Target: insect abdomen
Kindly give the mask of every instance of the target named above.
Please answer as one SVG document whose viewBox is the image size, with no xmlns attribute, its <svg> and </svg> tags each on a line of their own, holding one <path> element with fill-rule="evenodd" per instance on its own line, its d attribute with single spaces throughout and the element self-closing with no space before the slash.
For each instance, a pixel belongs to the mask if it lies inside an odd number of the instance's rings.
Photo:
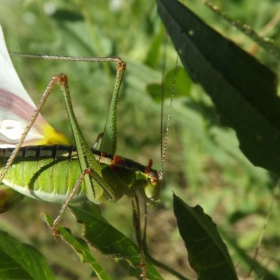
<svg viewBox="0 0 280 280">
<path fill-rule="evenodd" d="M 81 170 L 76 153 L 73 147 L 63 146 L 30 146 L 21 148 L 13 164 L 8 170 L 3 181 L 4 184 L 23 194 L 36 199 L 53 202 L 64 202 L 69 195 L 76 181 L 81 176 Z M 5 149 L 0 149 L 0 167 L 3 168 L 7 161 L 13 150 L 10 147 Z M 83 182 L 73 199 L 72 202 L 82 201 L 87 199 Z"/>
</svg>

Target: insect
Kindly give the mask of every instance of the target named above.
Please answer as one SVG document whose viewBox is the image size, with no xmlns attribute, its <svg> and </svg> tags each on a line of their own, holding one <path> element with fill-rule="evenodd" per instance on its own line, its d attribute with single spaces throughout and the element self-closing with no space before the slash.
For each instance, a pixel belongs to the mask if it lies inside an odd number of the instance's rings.
<svg viewBox="0 0 280 280">
<path fill-rule="evenodd" d="M 120 58 L 101 58 L 91 59 L 92 61 L 117 62 L 117 75 L 111 105 L 99 150 L 92 149 L 86 142 L 79 128 L 72 106 L 66 75 L 62 74 L 53 77 L 36 108 L 34 104 L 23 87 L 14 69 L 6 48 L 2 32 L 0 33 L 0 63 L 2 71 L 0 77 L 0 122 L 0 145 L 1 175 L 0 179 L 3 184 L 26 196 L 46 201 L 63 203 L 61 210 L 53 225 L 54 235 L 58 235 L 57 227 L 65 210 L 69 204 L 78 201 L 89 200 L 97 204 L 107 200 L 116 201 L 124 195 L 128 195 L 132 201 L 136 234 L 142 260 L 140 265 L 143 279 L 147 278 L 146 273 L 145 255 L 139 231 L 139 220 L 137 209 L 136 191 L 140 191 L 146 201 L 154 201 L 158 198 L 162 179 L 162 171 L 154 171 L 151 161 L 145 166 L 128 159 L 115 155 L 116 148 L 117 120 L 117 104 L 118 94 L 126 64 Z M 50 93 L 55 83 L 58 83 L 62 91 L 75 142 L 76 147 L 72 147 L 66 137 L 55 130 L 45 121 L 40 112 Z M 4 212 L 5 206 L 2 201 L 2 206 Z M 10 201 L 5 201 L 8 206 Z"/>
</svg>

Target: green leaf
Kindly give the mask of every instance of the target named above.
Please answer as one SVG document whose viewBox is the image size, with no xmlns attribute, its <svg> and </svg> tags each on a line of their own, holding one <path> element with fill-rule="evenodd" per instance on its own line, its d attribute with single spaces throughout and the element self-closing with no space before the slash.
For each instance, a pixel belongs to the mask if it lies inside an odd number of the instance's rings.
<svg viewBox="0 0 280 280">
<path fill-rule="evenodd" d="M 89 202 L 68 206 L 76 218 L 78 222 L 83 224 L 83 236 L 89 245 L 92 246 L 103 254 L 107 257 L 119 258 L 120 259 L 125 260 L 137 271 L 137 275 L 140 275 L 141 273 L 139 266 L 141 262 L 140 252 L 138 248 L 133 242 L 120 232 L 108 223 L 104 217 L 101 214 L 97 206 Z M 157 280 L 162 278 L 153 265 L 151 261 L 148 256 L 146 256 L 147 276 L 150 279 Z M 61 232 L 59 226 L 59 231 Z"/>
<path fill-rule="evenodd" d="M 278 59 L 280 59 L 280 47 L 279 43 L 278 43 L 273 40 L 268 38 L 264 38 L 258 35 L 251 27 L 236 20 L 231 17 L 225 13 L 221 11 L 215 6 L 213 4 L 209 3 L 206 0 L 205 4 L 213 11 L 222 17 L 227 21 L 233 26 L 241 31 L 249 37 L 269 53 L 273 55 Z"/>
<path fill-rule="evenodd" d="M 22 243 L 7 233 L 0 230 L 0 279 L 23 279 L 27 280 L 31 279 L 50 280 L 55 278 L 46 260 L 42 254 L 33 247 L 27 244 Z"/>
<path fill-rule="evenodd" d="M 190 94 L 191 88 L 191 81 L 189 77 L 182 67 L 178 67 L 177 69 L 175 68 L 168 71 L 163 80 L 164 82 L 164 99 L 168 99 L 169 101 L 172 92 L 175 93 L 175 97 L 185 96 Z M 152 97 L 154 101 L 159 103 L 162 102 L 162 98 L 161 94 L 163 86 L 163 85 L 158 83 L 148 84 L 147 88 L 148 94 Z M 175 81 L 175 85 L 174 87 L 174 83 Z"/>
<path fill-rule="evenodd" d="M 106 273 L 92 255 L 87 245 L 82 242 L 77 238 L 74 237 L 70 232 L 63 228 L 63 227 L 59 226 L 58 229 L 60 233 L 61 238 L 76 252 L 82 263 L 88 262 L 98 277 L 99 279 L 103 279 L 104 280 L 110 279 L 106 274 Z M 48 215 L 44 214 L 42 214 L 42 219 L 47 223 L 49 227 L 52 227 L 53 223 L 53 219 L 51 219 Z"/>
<path fill-rule="evenodd" d="M 69 10 L 63 9 L 59 9 L 55 11 L 55 13 L 51 16 L 58 21 L 62 22 L 63 21 L 81 21 L 83 20 L 83 16 L 79 13 L 73 12 Z"/>
<path fill-rule="evenodd" d="M 226 39 L 207 25 L 188 9 L 179 2 L 171 0 L 158 0 L 158 12 L 186 69 L 193 81 L 200 83 L 211 97 L 216 106 L 222 122 L 235 130 L 240 144 L 240 148 L 250 161 L 254 164 L 280 174 L 280 101 L 276 94 L 276 75 L 266 67 L 244 51 L 232 42 Z"/>
<path fill-rule="evenodd" d="M 174 212 L 177 219 L 180 234 L 184 241 L 187 249 L 190 264 L 197 273 L 198 275 L 198 279 L 206 279 L 208 280 L 225 279 L 229 280 L 234 279 L 238 279 L 232 262 L 226 247 L 221 238 L 217 230 L 215 225 L 210 217 L 204 213 L 203 209 L 199 205 L 193 208 L 189 206 L 182 200 L 175 195 L 174 196 Z"/>
<path fill-rule="evenodd" d="M 154 36 L 149 49 L 145 60 L 145 64 L 154 68 L 155 68 L 160 58 L 160 49 L 162 44 L 162 40 L 164 36 L 164 28 L 162 24 L 161 23 L 160 30 L 159 29 L 158 34 L 155 36 Z"/>
</svg>

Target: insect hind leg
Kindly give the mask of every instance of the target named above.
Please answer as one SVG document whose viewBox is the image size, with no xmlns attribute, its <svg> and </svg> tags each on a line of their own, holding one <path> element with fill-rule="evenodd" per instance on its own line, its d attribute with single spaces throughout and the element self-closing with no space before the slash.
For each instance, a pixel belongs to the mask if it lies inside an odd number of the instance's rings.
<svg viewBox="0 0 280 280">
<path fill-rule="evenodd" d="M 76 182 L 69 196 L 65 202 L 62 206 L 60 211 L 57 217 L 54 221 L 52 227 L 53 231 L 53 235 L 54 237 L 58 237 L 59 235 L 58 229 L 57 228 L 61 220 L 63 215 L 72 199 L 76 193 L 80 186 L 83 180 L 86 175 L 91 175 L 93 172 L 94 171 L 90 168 L 88 168 L 84 170 L 81 175 Z"/>
</svg>

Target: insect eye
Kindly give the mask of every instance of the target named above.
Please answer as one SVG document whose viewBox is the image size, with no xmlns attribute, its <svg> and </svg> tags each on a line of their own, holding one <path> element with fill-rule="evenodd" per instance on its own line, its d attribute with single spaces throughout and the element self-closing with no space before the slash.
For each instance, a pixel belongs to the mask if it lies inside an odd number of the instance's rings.
<svg viewBox="0 0 280 280">
<path fill-rule="evenodd" d="M 157 185 L 158 181 L 159 180 L 155 177 L 150 177 L 152 178 L 149 178 L 150 183 L 154 186 Z"/>
</svg>

